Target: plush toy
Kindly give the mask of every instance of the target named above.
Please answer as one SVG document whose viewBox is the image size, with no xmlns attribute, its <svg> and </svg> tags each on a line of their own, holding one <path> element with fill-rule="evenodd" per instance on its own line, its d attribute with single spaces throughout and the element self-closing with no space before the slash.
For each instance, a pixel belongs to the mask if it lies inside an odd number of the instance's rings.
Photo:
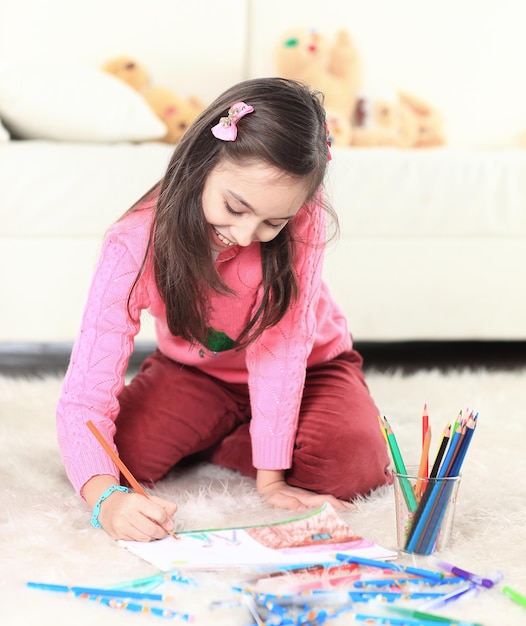
<svg viewBox="0 0 526 626">
<path fill-rule="evenodd" d="M 277 71 L 280 76 L 301 81 L 324 93 L 324 105 L 328 114 L 329 132 L 333 139 L 335 145 L 348 145 L 351 137 L 351 122 L 361 78 L 361 63 L 356 47 L 347 30 L 341 30 L 336 34 L 334 42 L 331 46 L 326 37 L 315 30 L 297 28 L 284 33 L 278 43 L 275 53 Z"/>
<path fill-rule="evenodd" d="M 166 143 L 177 143 L 186 129 L 205 107 L 203 102 L 193 96 L 187 99 L 181 97 L 172 91 L 163 87 L 150 85 L 150 75 L 143 66 L 135 60 L 128 57 L 117 57 L 106 62 L 101 69 L 122 80 L 142 94 L 149 106 L 165 125 L 168 133 L 160 140 Z"/>
<path fill-rule="evenodd" d="M 150 77 L 148 73 L 144 67 L 129 57 L 117 57 L 107 61 L 102 67 L 104 71 L 123 81 L 137 91 L 141 92 L 145 87 L 149 85 Z"/>
<path fill-rule="evenodd" d="M 177 143 L 187 128 L 204 109 L 204 105 L 200 100 L 193 96 L 187 99 L 184 99 L 173 92 L 167 89 L 159 87 L 151 87 L 144 90 L 143 94 L 145 99 L 156 114 L 165 124 L 168 130 L 167 134 L 162 140 L 167 143 Z"/>
<path fill-rule="evenodd" d="M 398 94 L 403 116 L 402 121 L 405 118 L 408 129 L 408 135 L 413 135 L 411 147 L 418 148 L 440 146 L 446 143 L 443 127 L 443 122 L 442 117 L 436 108 L 415 95 L 401 90 Z"/>
<path fill-rule="evenodd" d="M 375 97 L 358 96 L 353 120 L 352 145 L 359 147 L 392 146 L 402 148 L 419 148 L 444 145 L 445 141 L 441 116 L 435 108 L 421 99 L 406 92 L 393 92 L 392 94 Z"/>
<path fill-rule="evenodd" d="M 326 116 L 328 135 L 328 141 L 330 146 L 338 146 L 338 147 L 351 145 L 352 133 L 352 128 L 347 117 L 331 111 L 326 111 Z"/>
<path fill-rule="evenodd" d="M 364 92 L 362 77 L 362 63 L 356 47 L 349 33 L 343 29 L 336 33 L 334 42 L 331 46 L 326 37 L 315 30 L 298 28 L 283 33 L 276 49 L 276 67 L 279 75 L 304 82 L 323 93 L 330 138 L 334 146 L 391 146 L 403 148 L 419 148 L 444 145 L 445 141 L 441 116 L 433 106 L 411 93 L 392 90 L 377 96 Z"/>
<path fill-rule="evenodd" d="M 359 147 L 390 146 L 398 146 L 402 139 L 400 135 L 401 117 L 401 108 L 395 93 L 372 97 L 361 94 L 358 96 L 353 118 L 352 145 Z"/>
</svg>

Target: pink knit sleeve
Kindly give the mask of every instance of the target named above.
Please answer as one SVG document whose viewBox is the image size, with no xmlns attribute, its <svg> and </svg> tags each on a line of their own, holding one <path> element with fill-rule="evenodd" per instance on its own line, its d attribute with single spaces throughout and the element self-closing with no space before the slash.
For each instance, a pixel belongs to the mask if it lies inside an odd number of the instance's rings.
<svg viewBox="0 0 526 626">
<path fill-rule="evenodd" d="M 253 451 L 253 465 L 259 469 L 284 469 L 291 466 L 293 449 L 300 406 L 306 373 L 307 360 L 312 348 L 316 329 L 316 310 L 321 290 L 322 270 L 326 232 L 326 214 L 324 209 L 317 205 L 311 205 L 298 216 L 297 237 L 300 241 L 297 246 L 294 266 L 299 284 L 299 297 L 280 323 L 264 332 L 260 339 L 247 349 L 252 418 L 250 427 Z"/>
<path fill-rule="evenodd" d="M 128 294 L 137 275 L 144 252 L 148 225 L 138 222 L 131 228 L 118 223 L 109 232 L 104 242 L 91 284 L 78 336 L 75 343 L 57 407 L 57 434 L 60 451 L 68 477 L 77 491 L 94 475 L 107 474 L 119 476 L 117 469 L 86 426 L 86 420 L 92 420 L 109 443 L 113 446 L 114 420 L 118 411 L 118 396 L 124 385 L 124 375 L 133 347 L 134 338 L 140 327 L 139 317 L 141 309 L 148 307 L 149 303 L 146 291 L 140 282 L 134 291 L 130 309 L 133 319 L 128 312 Z"/>
</svg>

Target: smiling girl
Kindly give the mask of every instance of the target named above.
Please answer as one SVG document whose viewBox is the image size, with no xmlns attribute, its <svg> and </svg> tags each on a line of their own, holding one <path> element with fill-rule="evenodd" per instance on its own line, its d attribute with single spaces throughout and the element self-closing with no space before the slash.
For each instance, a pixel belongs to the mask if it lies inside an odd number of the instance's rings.
<svg viewBox="0 0 526 626">
<path fill-rule="evenodd" d="M 273 506 L 299 510 L 329 502 L 337 507 L 349 507 L 351 499 L 389 481 L 387 450 L 377 422 L 378 410 L 369 394 L 362 371 L 362 358 L 353 348 L 346 320 L 322 279 L 327 213 L 336 219 L 325 198 L 322 186 L 330 157 L 322 97 L 299 83 L 277 77 L 245 81 L 224 92 L 197 118 L 176 147 L 163 179 L 110 228 L 105 238 L 57 408 L 57 424 L 60 449 L 69 480 L 95 512 L 91 522 L 114 538 L 148 540 L 162 537 L 172 529 L 176 503 L 159 497 L 145 498 L 122 485 L 118 470 L 85 425 L 90 419 L 139 481 L 151 486 L 184 459 L 207 460 L 254 478 L 258 492 Z M 158 347 L 127 386 L 124 377 L 143 309 L 154 318 Z"/>
</svg>

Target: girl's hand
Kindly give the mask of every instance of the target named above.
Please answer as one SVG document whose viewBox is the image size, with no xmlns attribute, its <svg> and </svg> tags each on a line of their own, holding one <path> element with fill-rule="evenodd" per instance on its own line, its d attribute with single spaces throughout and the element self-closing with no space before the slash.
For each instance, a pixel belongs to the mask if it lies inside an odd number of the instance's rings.
<svg viewBox="0 0 526 626">
<path fill-rule="evenodd" d="M 313 507 L 320 507 L 324 502 L 328 502 L 334 507 L 340 509 L 352 509 L 353 505 L 349 501 L 340 500 L 329 494 L 320 494 L 287 484 L 284 477 L 284 471 L 278 470 L 258 470 L 256 483 L 258 492 L 263 496 L 268 503 L 275 507 L 301 511 Z"/>
<path fill-rule="evenodd" d="M 107 499 L 102 502 L 98 519 L 104 529 L 112 538 L 139 541 L 149 541 L 163 538 L 175 529 L 172 517 L 176 513 L 177 505 L 170 501 L 154 496 L 148 498 L 136 493 L 128 493 L 115 491 Z"/>
<path fill-rule="evenodd" d="M 155 496 L 149 497 L 139 494 L 114 491 L 101 503 L 98 519 L 105 531 L 114 539 L 148 541 L 165 537 L 169 532 L 173 531 L 174 525 L 172 518 L 177 509 L 177 505 L 173 502 Z M 82 494 L 89 506 L 93 508 L 103 492 L 117 482 L 113 476 L 105 475 L 98 475 L 91 478 L 83 487 Z"/>
</svg>

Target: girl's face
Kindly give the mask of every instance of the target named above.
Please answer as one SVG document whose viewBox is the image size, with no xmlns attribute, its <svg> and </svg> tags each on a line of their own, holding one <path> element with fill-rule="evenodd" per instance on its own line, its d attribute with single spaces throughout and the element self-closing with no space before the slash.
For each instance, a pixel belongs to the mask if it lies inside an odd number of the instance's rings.
<svg viewBox="0 0 526 626">
<path fill-rule="evenodd" d="M 220 252 L 236 245 L 247 246 L 254 242 L 267 242 L 274 239 L 307 200 L 308 182 L 302 179 L 295 179 L 262 161 L 255 161 L 245 165 L 238 165 L 228 161 L 222 161 L 213 168 L 206 179 L 203 191 L 202 202 L 205 219 L 209 225 L 211 246 L 214 251 Z"/>
</svg>

